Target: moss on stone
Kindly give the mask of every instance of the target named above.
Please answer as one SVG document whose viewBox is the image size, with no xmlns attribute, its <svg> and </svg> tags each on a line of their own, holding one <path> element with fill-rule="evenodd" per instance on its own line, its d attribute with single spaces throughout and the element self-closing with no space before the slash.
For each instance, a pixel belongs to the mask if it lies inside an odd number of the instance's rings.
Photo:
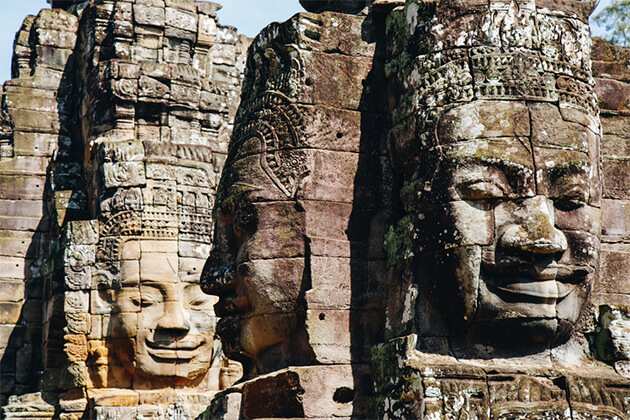
<svg viewBox="0 0 630 420">
<path fill-rule="evenodd" d="M 384 246 L 387 256 L 387 263 L 390 267 L 401 261 L 406 260 L 413 256 L 413 238 L 414 232 L 413 215 L 407 215 L 400 220 L 396 225 L 390 227 L 385 236 Z"/>
</svg>

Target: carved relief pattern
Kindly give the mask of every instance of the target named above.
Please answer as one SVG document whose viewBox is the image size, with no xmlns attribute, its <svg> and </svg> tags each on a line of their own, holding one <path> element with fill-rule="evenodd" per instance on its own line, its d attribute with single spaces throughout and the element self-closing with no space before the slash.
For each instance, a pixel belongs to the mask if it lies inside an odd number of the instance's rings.
<svg viewBox="0 0 630 420">
<path fill-rule="evenodd" d="M 433 17 L 423 23 L 422 9 L 409 9 L 407 19 L 416 37 L 423 31 L 430 35 L 431 42 L 420 43 L 420 53 L 413 61 L 410 72 L 401 77 L 401 85 L 416 88 L 415 97 L 411 104 L 425 116 L 445 113 L 444 105 L 476 99 L 524 99 L 560 103 L 583 110 L 592 116 L 596 115 L 597 101 L 593 91 L 594 81 L 591 75 L 590 46 L 591 41 L 588 24 L 573 16 L 555 13 L 547 9 L 537 8 L 534 1 L 492 1 L 485 13 L 458 36 L 444 36 L 442 24 Z M 402 111 L 394 114 L 395 124 L 405 118 L 408 114 Z M 397 105 L 406 110 L 410 105 L 406 103 Z M 571 79 L 570 87 L 566 79 Z"/>
<path fill-rule="evenodd" d="M 282 192 L 288 197 L 294 197 L 300 184 L 301 179 L 306 175 L 306 156 L 298 153 L 294 150 L 304 146 L 301 130 L 303 125 L 301 116 L 296 106 L 292 104 L 289 98 L 280 92 L 270 91 L 257 98 L 248 110 L 248 117 L 245 123 L 237 125 L 234 132 L 234 137 L 239 143 L 252 138 L 257 138 L 260 142 L 261 153 L 260 158 L 260 163 L 265 172 Z"/>
<path fill-rule="evenodd" d="M 243 90 L 247 96 L 243 97 L 237 117 L 239 124 L 235 126 L 228 162 L 234 162 L 240 148 L 247 140 L 258 139 L 260 148 L 260 164 L 264 171 L 285 196 L 289 198 L 294 197 L 300 186 L 301 181 L 306 175 L 306 155 L 294 151 L 305 146 L 303 135 L 303 121 L 299 110 L 294 102 L 300 91 L 300 87 L 304 80 L 301 61 L 296 47 L 292 45 L 276 46 L 270 44 L 262 47 L 259 51 L 255 49 L 250 50 L 250 63 Z"/>
</svg>

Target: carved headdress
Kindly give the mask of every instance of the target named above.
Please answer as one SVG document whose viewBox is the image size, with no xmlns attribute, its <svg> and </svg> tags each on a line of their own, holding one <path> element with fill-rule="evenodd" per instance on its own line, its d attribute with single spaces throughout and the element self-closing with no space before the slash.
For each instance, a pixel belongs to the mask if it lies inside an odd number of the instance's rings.
<svg viewBox="0 0 630 420">
<path fill-rule="evenodd" d="M 231 168 L 234 162 L 248 155 L 257 155 L 263 171 L 278 189 L 281 196 L 291 199 L 295 197 L 307 172 L 306 154 L 299 150 L 306 147 L 304 135 L 304 122 L 296 102 L 307 83 L 302 70 L 304 65 L 298 46 L 282 43 L 283 38 L 290 38 L 290 34 L 277 33 L 288 30 L 286 26 L 271 24 L 258 35 L 249 49 L 247 71 L 243 85 L 241 102 L 236 119 L 237 123 L 233 132 L 227 160 L 217 195 L 217 202 L 221 202 L 228 194 L 227 190 L 233 182 Z"/>
<path fill-rule="evenodd" d="M 561 108 L 578 110 L 588 115 L 590 127 L 597 131 L 597 102 L 593 89 L 594 81 L 591 75 L 590 52 L 591 39 L 588 24 L 588 16 L 595 5 L 586 2 L 570 1 L 552 5 L 540 0 L 510 1 L 494 0 L 490 2 L 407 2 L 405 17 L 394 28 L 411 32 L 412 48 L 398 37 L 390 29 L 394 55 L 400 57 L 388 65 L 388 71 L 401 95 L 392 112 L 394 127 L 415 114 L 418 133 L 431 132 L 433 125 L 448 109 L 463 103 L 479 100 L 519 100 L 554 103 Z M 426 145 L 435 143 L 425 135 L 422 142 Z M 408 49 L 416 50 L 416 54 L 401 54 Z"/>
</svg>

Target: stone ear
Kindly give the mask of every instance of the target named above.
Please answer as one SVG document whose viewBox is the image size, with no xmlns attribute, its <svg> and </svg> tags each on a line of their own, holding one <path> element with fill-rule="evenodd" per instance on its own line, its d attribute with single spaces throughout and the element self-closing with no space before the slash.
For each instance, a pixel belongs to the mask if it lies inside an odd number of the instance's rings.
<svg viewBox="0 0 630 420">
<path fill-rule="evenodd" d="M 118 282 L 113 273 L 110 270 L 103 269 L 99 270 L 94 270 L 93 275 L 92 273 L 94 283 L 97 285 L 97 290 L 94 290 L 92 294 L 90 303 L 92 313 L 107 314 L 112 313 L 112 309 L 115 299 L 114 294 L 114 290 L 117 286 Z"/>
</svg>

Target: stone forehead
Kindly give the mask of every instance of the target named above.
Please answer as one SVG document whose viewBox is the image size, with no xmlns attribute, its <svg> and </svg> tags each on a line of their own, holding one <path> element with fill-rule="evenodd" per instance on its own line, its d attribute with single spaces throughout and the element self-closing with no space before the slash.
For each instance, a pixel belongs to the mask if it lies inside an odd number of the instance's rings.
<svg viewBox="0 0 630 420">
<path fill-rule="evenodd" d="M 579 122 L 577 118 L 572 118 L 573 121 L 564 118 L 557 105 L 543 102 L 526 104 L 521 101 L 476 101 L 454 107 L 441 116 L 437 124 L 436 132 L 438 144 L 445 144 L 476 139 L 514 139 L 520 141 L 524 140 L 538 146 L 555 146 L 560 148 L 589 153 L 591 143 L 598 141 L 597 136 L 588 128 Z M 573 111 L 583 115 L 585 121 L 588 115 L 578 110 Z"/>
</svg>

